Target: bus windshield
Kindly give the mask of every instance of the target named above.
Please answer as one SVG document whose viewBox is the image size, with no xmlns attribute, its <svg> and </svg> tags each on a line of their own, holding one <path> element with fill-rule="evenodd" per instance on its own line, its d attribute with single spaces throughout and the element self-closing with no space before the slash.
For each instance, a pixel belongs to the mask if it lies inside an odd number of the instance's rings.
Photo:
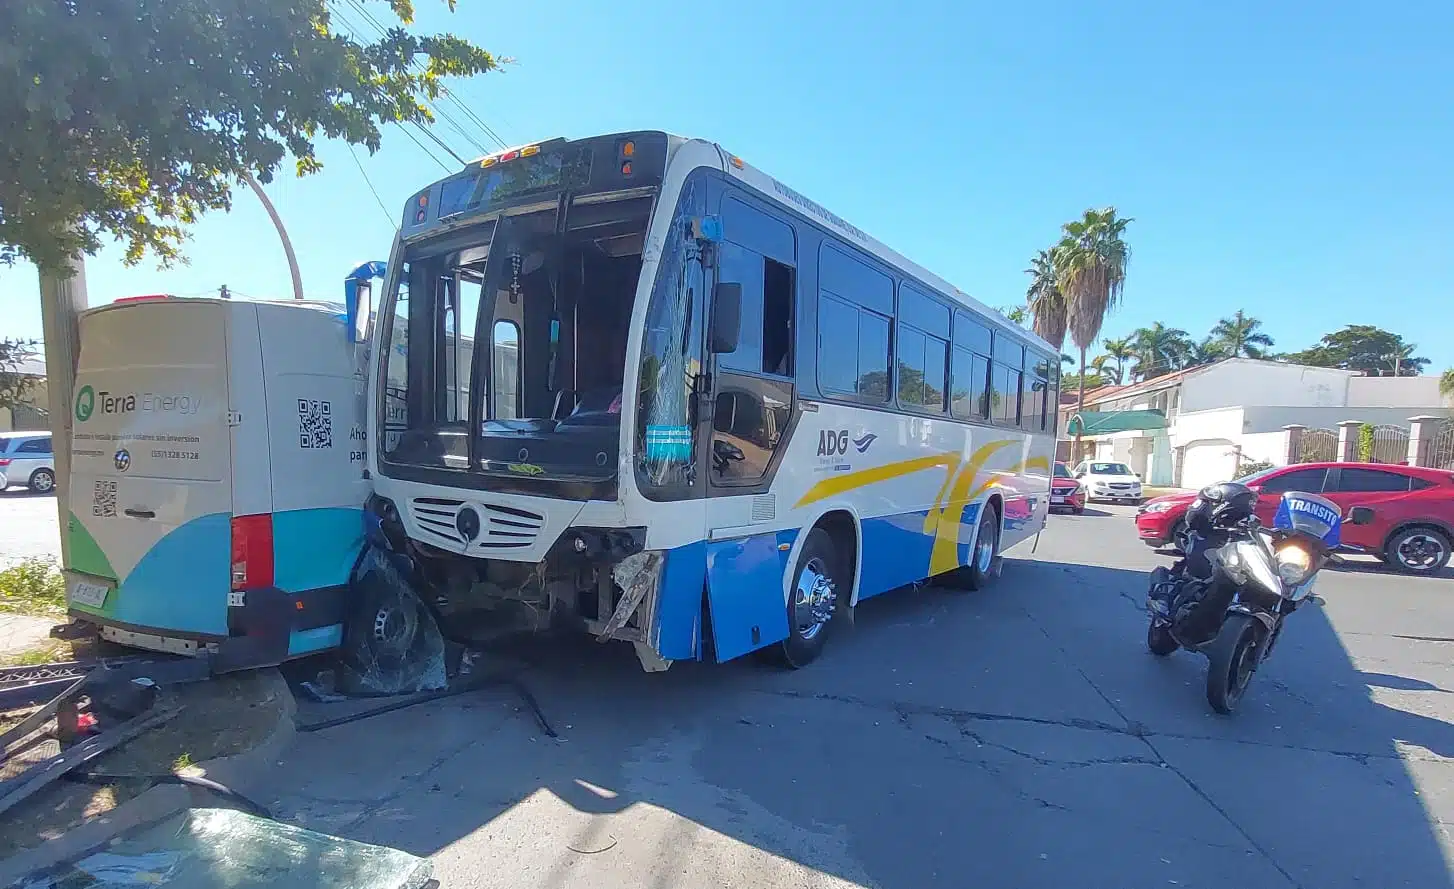
<svg viewBox="0 0 1454 889">
<path fill-rule="evenodd" d="M 483 472 L 515 477 L 591 482 L 612 478 L 616 472 L 627 337 L 652 199 L 636 198 L 572 208 L 564 225 L 559 207 L 506 216 L 411 245 L 398 281 L 387 362 L 385 461 L 406 465 Z M 472 450 L 467 439 L 472 407 L 479 421 Z"/>
</svg>

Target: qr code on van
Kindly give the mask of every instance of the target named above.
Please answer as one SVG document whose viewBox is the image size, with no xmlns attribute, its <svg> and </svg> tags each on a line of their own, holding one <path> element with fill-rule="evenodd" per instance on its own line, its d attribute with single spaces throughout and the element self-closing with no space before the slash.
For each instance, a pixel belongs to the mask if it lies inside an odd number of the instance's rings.
<svg viewBox="0 0 1454 889">
<path fill-rule="evenodd" d="M 93 503 L 93 517 L 115 517 L 117 513 L 117 482 L 113 480 L 98 480 L 94 482 Z"/>
<path fill-rule="evenodd" d="M 307 449 L 331 448 L 333 443 L 331 416 L 331 403 L 326 400 L 314 400 L 298 399 L 298 406 L 300 447 Z"/>
</svg>

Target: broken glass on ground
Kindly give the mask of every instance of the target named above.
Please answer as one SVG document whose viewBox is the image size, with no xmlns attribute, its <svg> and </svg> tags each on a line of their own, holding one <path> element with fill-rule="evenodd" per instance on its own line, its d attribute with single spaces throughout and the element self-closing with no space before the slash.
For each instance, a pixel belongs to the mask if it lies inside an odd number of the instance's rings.
<svg viewBox="0 0 1454 889">
<path fill-rule="evenodd" d="M 395 562 L 396 555 L 370 545 L 351 584 L 352 610 L 346 625 L 337 690 L 347 695 L 395 695 L 442 689 L 448 686 L 444 639 L 433 615 Z"/>
<path fill-rule="evenodd" d="M 12 884 L 10 889 L 121 889 L 146 885 L 182 889 L 231 889 L 250 886 L 259 889 L 422 889 L 431 884 L 432 866 L 428 860 L 394 849 L 355 842 L 226 809 L 197 808 L 187 810 L 115 841 L 106 850 Z"/>
</svg>

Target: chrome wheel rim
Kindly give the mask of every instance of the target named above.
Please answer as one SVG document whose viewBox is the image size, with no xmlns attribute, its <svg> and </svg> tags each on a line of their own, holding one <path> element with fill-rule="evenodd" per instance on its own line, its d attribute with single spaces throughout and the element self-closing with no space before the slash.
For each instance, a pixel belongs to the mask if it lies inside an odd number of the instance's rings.
<svg viewBox="0 0 1454 889">
<path fill-rule="evenodd" d="M 376 610 L 373 623 L 373 636 L 376 642 L 388 649 L 403 650 L 414 637 L 419 618 L 413 609 L 396 606 L 382 606 Z"/>
<path fill-rule="evenodd" d="M 995 551 L 995 544 L 993 530 L 991 526 L 986 526 L 979 533 L 975 549 L 974 563 L 977 570 L 982 573 L 987 572 L 991 566 Z M 986 529 L 989 533 L 987 538 Z"/>
<path fill-rule="evenodd" d="M 37 476 L 35 484 L 35 489 L 39 492 L 47 492 L 51 490 L 54 485 L 54 478 L 48 474 L 42 474 Z"/>
<path fill-rule="evenodd" d="M 805 640 L 811 640 L 821 632 L 831 618 L 836 600 L 836 587 L 822 560 L 816 557 L 810 560 L 800 573 L 795 589 L 793 611 L 795 629 L 798 635 Z"/>
<path fill-rule="evenodd" d="M 1428 534 L 1415 534 L 1400 543 L 1397 552 L 1398 559 L 1406 567 L 1415 570 L 1430 570 L 1440 562 L 1444 555 L 1444 546 L 1441 541 Z"/>
</svg>

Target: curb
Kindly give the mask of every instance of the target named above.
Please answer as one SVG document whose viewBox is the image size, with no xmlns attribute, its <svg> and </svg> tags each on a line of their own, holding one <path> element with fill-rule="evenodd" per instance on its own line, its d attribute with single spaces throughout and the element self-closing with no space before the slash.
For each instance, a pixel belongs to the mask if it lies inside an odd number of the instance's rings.
<svg viewBox="0 0 1454 889">
<path fill-rule="evenodd" d="M 82 857 L 135 828 L 164 820 L 187 808 L 215 804 L 217 797 L 205 790 L 173 784 L 155 786 L 106 813 L 32 849 L 24 850 L 0 862 L 0 888 L 9 887 L 30 875 Z M 261 671 L 281 697 L 282 709 L 277 726 L 263 742 L 245 752 L 198 763 L 189 773 L 201 775 L 235 789 L 250 782 L 252 777 L 273 763 L 295 735 L 296 702 L 285 680 L 274 667 Z"/>
</svg>

